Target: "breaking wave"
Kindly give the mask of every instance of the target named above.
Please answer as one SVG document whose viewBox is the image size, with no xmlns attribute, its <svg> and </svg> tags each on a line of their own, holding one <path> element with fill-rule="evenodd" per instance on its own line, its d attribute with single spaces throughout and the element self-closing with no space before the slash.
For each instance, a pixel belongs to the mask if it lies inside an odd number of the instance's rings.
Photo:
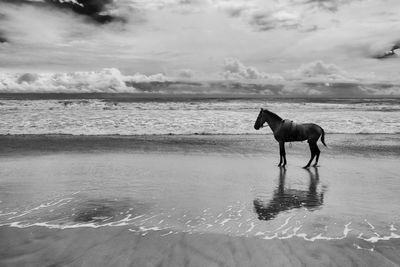
<svg viewBox="0 0 400 267">
<path fill-rule="evenodd" d="M 151 101 L 129 102 L 110 100 L 88 99 L 70 100 L 0 100 L 0 111 L 2 118 L 0 125 L 0 134 L 61 134 L 84 135 L 127 135 L 182 134 L 267 134 L 270 130 L 260 131 L 255 131 L 253 126 L 260 107 L 269 108 L 284 118 L 288 118 L 298 123 L 313 122 L 324 128 L 327 133 L 374 134 L 394 134 L 400 132 L 400 105 L 398 101 L 386 100 L 365 100 L 359 103 L 340 101 L 329 103 L 314 103 L 283 101 L 247 100 L 190 101 L 173 101 L 157 102 Z"/>
</svg>

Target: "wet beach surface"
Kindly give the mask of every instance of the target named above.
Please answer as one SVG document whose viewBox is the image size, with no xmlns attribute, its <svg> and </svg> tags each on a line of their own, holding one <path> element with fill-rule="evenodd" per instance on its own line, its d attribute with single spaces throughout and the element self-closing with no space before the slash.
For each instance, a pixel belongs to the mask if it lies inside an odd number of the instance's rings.
<svg viewBox="0 0 400 267">
<path fill-rule="evenodd" d="M 398 137 L 394 135 L 331 135 L 327 141 L 329 148 L 322 148 L 321 166 L 307 170 L 301 168 L 309 158 L 307 143 L 297 143 L 287 147 L 289 165 L 285 169 L 277 167 L 278 149 L 271 136 L 163 136 L 131 137 L 16 136 L 2 136 L 0 140 L 4 145 L 0 153 L 0 237 L 1 255 L 0 266 L 56 265 L 89 266 L 98 263 L 123 266 L 249 266 L 264 266 L 268 263 L 276 265 L 346 265 L 395 266 L 400 264 L 399 250 L 400 226 L 400 196 Z"/>
</svg>

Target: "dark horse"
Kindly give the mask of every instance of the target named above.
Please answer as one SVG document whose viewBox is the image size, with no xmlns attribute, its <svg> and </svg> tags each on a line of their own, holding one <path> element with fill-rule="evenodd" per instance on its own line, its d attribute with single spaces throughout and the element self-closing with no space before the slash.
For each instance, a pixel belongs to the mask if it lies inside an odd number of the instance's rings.
<svg viewBox="0 0 400 267">
<path fill-rule="evenodd" d="M 321 136 L 321 141 L 325 147 L 326 146 L 324 138 L 324 131 L 321 127 L 317 125 L 312 123 L 298 124 L 292 121 L 288 120 L 284 120 L 276 114 L 266 109 L 261 109 L 261 110 L 254 125 L 254 129 L 258 130 L 263 127 L 263 123 L 267 122 L 273 133 L 275 138 L 279 142 L 280 152 L 280 161 L 278 166 L 285 166 L 287 162 L 286 159 L 285 146 L 285 142 L 303 141 L 307 140 L 311 151 L 311 158 L 307 165 L 303 168 L 308 168 L 316 156 L 316 160 L 314 166 L 317 166 L 320 154 L 320 151 L 317 145 L 317 141 Z"/>
</svg>

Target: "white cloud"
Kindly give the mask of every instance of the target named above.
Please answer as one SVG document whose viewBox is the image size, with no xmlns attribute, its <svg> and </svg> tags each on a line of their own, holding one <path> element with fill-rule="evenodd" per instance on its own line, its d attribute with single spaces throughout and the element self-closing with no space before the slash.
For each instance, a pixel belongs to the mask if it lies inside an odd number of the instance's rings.
<svg viewBox="0 0 400 267">
<path fill-rule="evenodd" d="M 327 64 L 321 61 L 315 61 L 305 64 L 301 65 L 298 69 L 287 71 L 287 78 L 291 79 L 300 80 L 309 80 L 313 79 L 317 80 L 334 81 L 354 81 L 356 80 L 346 72 L 334 64 Z"/>
<path fill-rule="evenodd" d="M 237 80 L 248 79 L 252 80 L 257 79 L 261 79 L 275 81 L 281 81 L 282 77 L 278 75 L 274 74 L 270 74 L 260 71 L 256 68 L 251 66 L 247 66 L 245 65 L 237 59 L 233 58 L 226 58 L 223 67 L 224 71 L 222 74 L 225 79 Z"/>
<path fill-rule="evenodd" d="M 380 82 L 388 81 L 383 77 L 378 77 L 375 73 L 369 72 L 350 72 L 345 70 L 334 64 L 326 63 L 320 60 L 310 62 L 302 65 L 296 69 L 286 71 L 284 76 L 286 80 L 291 81 L 313 82 L 334 83 L 370 83 L 376 81 L 382 81 Z M 391 82 L 399 82 L 400 80 L 396 79 Z"/>
<path fill-rule="evenodd" d="M 139 83 L 154 82 L 165 82 L 171 80 L 170 78 L 161 73 L 150 75 L 140 74 L 142 73 L 137 73 L 131 76 L 126 76 L 124 77 L 124 81 L 131 82 Z"/>
<path fill-rule="evenodd" d="M 112 68 L 108 68 L 97 71 L 78 72 L 62 73 L 0 73 L 0 92 L 10 92 L 17 93 L 26 92 L 43 93 L 47 92 L 56 93 L 93 93 L 97 92 L 110 93 L 117 93 L 124 92 L 133 93 L 138 91 L 133 87 L 125 85 L 128 81 L 134 83 L 158 81 L 159 82 L 164 82 L 168 80 L 168 78 L 162 74 L 148 75 L 137 73 L 131 76 L 124 76 L 118 69 Z"/>
<path fill-rule="evenodd" d="M 255 68 L 246 66 L 238 60 L 231 59 L 227 60 L 226 73 L 228 80 L 194 81 L 175 80 L 161 73 L 150 75 L 138 73 L 131 75 L 124 75 L 117 69 L 113 68 L 103 69 L 99 71 L 72 72 L 66 73 L 0 73 L 0 93 L 137 93 L 144 92 L 166 94 L 192 93 L 197 94 L 261 94 L 297 96 L 319 95 L 336 96 L 396 95 L 400 95 L 400 81 L 389 83 L 368 82 L 367 75 L 362 76 L 358 74 L 349 73 L 333 64 L 328 64 L 318 61 L 302 65 L 298 69 L 287 72 L 285 78 L 261 72 Z M 374 77 L 372 81 L 378 81 Z"/>
</svg>

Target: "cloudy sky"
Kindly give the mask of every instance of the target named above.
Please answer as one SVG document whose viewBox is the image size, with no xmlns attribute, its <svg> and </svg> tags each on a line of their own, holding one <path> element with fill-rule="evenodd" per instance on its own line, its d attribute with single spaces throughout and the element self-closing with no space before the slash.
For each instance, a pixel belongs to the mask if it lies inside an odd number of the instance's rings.
<svg viewBox="0 0 400 267">
<path fill-rule="evenodd" d="M 395 0 L 105 0 L 0 0 L 0 72 L 54 72 L 99 70 L 103 68 L 115 68 L 126 74 L 142 73 L 147 74 L 163 73 L 168 76 L 192 79 L 262 79 L 279 80 L 282 76 L 295 78 L 299 75 L 329 74 L 331 78 L 342 80 L 360 79 L 385 81 L 400 80 L 400 60 L 398 56 L 400 41 L 400 1 Z"/>
</svg>

